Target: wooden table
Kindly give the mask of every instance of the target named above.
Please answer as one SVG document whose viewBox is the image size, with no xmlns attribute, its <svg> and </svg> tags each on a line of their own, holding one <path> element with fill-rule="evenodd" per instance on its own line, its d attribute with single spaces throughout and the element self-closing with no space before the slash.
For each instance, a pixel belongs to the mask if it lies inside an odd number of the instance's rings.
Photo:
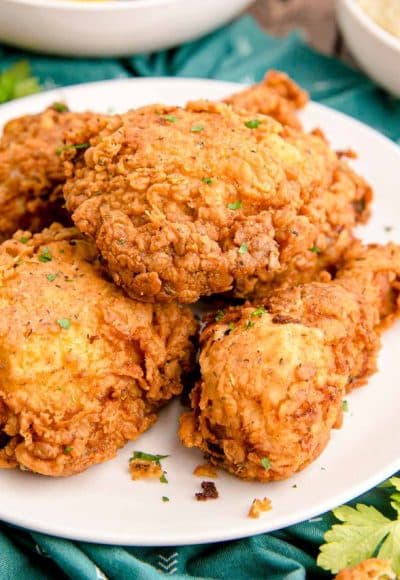
<svg viewBox="0 0 400 580">
<path fill-rule="evenodd" d="M 346 51 L 336 24 L 335 13 L 335 0 L 257 0 L 247 11 L 254 16 L 263 28 L 274 35 L 283 36 L 294 29 L 301 30 L 307 42 L 319 51 L 331 55 L 335 55 L 346 60 L 351 60 Z"/>
</svg>

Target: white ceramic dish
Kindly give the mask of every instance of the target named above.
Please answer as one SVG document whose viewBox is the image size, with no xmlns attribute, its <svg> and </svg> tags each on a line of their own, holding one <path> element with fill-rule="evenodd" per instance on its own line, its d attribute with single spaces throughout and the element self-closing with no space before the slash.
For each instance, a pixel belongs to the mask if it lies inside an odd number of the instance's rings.
<svg viewBox="0 0 400 580">
<path fill-rule="evenodd" d="M 365 387 L 348 396 L 349 409 L 342 429 L 334 432 L 329 446 L 315 463 L 289 480 L 271 484 L 247 483 L 222 472 L 216 483 L 221 496 L 217 501 L 195 502 L 193 493 L 198 490 L 201 480 L 192 475 L 193 468 L 201 461 L 201 453 L 181 447 L 177 438 L 177 420 L 180 409 L 177 401 L 165 409 L 159 422 L 146 434 L 123 449 L 115 460 L 92 468 L 80 475 L 65 479 L 51 479 L 19 471 L 0 471 L 0 519 L 50 534 L 94 542 L 131 545 L 172 545 L 211 542 L 236 538 L 273 530 L 313 517 L 365 491 L 400 469 L 398 372 L 400 356 L 400 324 L 385 335 L 379 361 L 380 370 Z M 306 127 L 323 126 L 336 148 L 344 149 L 351 146 L 361 154 L 355 165 L 377 190 L 372 223 L 360 232 L 365 240 L 385 242 L 390 238 L 400 242 L 398 180 L 400 149 L 381 135 L 352 119 L 320 105 L 310 103 L 302 115 Z M 113 110 L 118 111 L 160 100 L 160 94 L 167 105 L 198 98 L 219 99 L 239 89 L 239 85 L 203 80 L 152 79 L 115 81 L 83 85 L 41 94 L 0 107 L 0 125 L 12 117 L 39 110 L 57 100 L 65 99 L 73 109 Z M 130 481 L 127 461 L 134 450 L 171 455 L 162 463 L 168 472 L 169 484 Z M 258 520 L 248 519 L 247 514 L 252 498 L 266 496 L 271 497 L 273 509 Z M 170 503 L 162 503 L 163 495 L 170 497 Z M 385 230 L 386 226 L 395 226 L 389 234 Z"/>
<path fill-rule="evenodd" d="M 91 2 L 75 0 L 0 0 L 0 41 L 31 50 L 61 55 L 84 56 L 124 56 L 171 47 L 201 36 L 222 25 L 232 19 L 250 4 L 252 0 L 114 0 L 103 2 Z"/>
<path fill-rule="evenodd" d="M 400 96 L 400 40 L 382 28 L 367 14 L 363 11 L 356 0 L 337 0 L 337 13 L 338 21 L 347 45 L 357 61 L 367 74 L 379 84 L 395 95 Z"/>
</svg>

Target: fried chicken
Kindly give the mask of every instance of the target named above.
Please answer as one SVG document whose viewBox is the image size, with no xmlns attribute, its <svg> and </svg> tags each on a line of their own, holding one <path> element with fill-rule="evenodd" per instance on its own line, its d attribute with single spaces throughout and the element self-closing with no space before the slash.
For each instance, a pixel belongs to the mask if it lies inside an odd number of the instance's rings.
<svg viewBox="0 0 400 580">
<path fill-rule="evenodd" d="M 154 423 L 160 406 L 182 390 L 182 375 L 190 370 L 193 352 L 191 338 L 197 329 L 191 310 L 174 304 L 154 306 L 133 301 L 103 276 L 95 247 L 74 229 L 55 225 L 36 235 L 21 231 L 0 247 L 0 301 L 2 315 L 0 321 L 0 467 L 18 467 L 49 476 L 65 476 L 77 473 L 96 463 L 112 458 L 118 449 L 128 441 L 136 438 Z"/>
<path fill-rule="evenodd" d="M 189 103 L 184 109 L 158 105 L 142 108 L 122 116 L 120 129 L 105 129 L 85 152 L 74 152 L 64 190 L 68 207 L 78 228 L 94 240 L 114 280 L 136 299 L 154 302 L 195 302 L 202 296 L 231 291 L 235 296 L 248 297 L 263 295 L 275 284 L 292 284 L 315 277 L 317 272 L 338 259 L 351 240 L 353 225 L 367 218 L 371 189 L 340 160 L 319 133 L 307 134 L 281 125 L 270 117 L 234 111 L 230 106 L 207 102 Z"/>
<path fill-rule="evenodd" d="M 249 305 L 229 308 L 225 313 L 219 312 L 202 332 L 200 361 L 201 378 L 191 395 L 192 411 L 181 416 L 180 437 L 185 447 L 199 447 L 213 464 L 223 467 L 241 478 L 267 481 L 284 479 L 305 467 L 321 453 L 329 440 L 331 429 L 341 425 L 343 395 L 366 380 L 376 369 L 376 357 L 379 349 L 381 331 L 399 312 L 400 247 L 395 245 L 362 247 L 356 243 L 348 252 L 345 262 L 334 281 L 314 282 L 289 289 L 276 289 L 263 305 L 257 307 Z"/>
<path fill-rule="evenodd" d="M 301 125 L 296 113 L 308 103 L 308 96 L 307 92 L 303 90 L 291 79 L 285 74 L 271 69 L 260 83 L 253 85 L 227 98 L 224 102 L 231 105 L 237 109 L 243 109 L 249 112 L 268 115 L 285 125 L 300 129 Z"/>
<path fill-rule="evenodd" d="M 353 567 L 344 569 L 340 573 L 336 575 L 334 580 L 396 580 L 397 577 L 392 568 L 389 560 L 377 558 L 370 558 Z"/>
<path fill-rule="evenodd" d="M 7 239 L 19 228 L 26 228 L 36 232 L 57 219 L 69 222 L 69 216 L 63 208 L 64 203 L 61 187 L 65 179 L 63 161 L 60 155 L 64 140 L 70 129 L 76 134 L 80 133 L 83 140 L 76 143 L 82 147 L 92 133 L 97 133 L 102 123 L 103 117 L 95 113 L 71 113 L 61 103 L 36 115 L 29 115 L 12 120 L 7 123 L 0 141 L 0 241 Z"/>
</svg>

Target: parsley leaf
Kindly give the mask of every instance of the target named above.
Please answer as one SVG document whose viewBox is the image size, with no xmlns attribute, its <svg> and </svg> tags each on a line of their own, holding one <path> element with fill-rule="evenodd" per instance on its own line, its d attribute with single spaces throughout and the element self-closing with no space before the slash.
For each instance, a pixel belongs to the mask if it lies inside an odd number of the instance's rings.
<svg viewBox="0 0 400 580">
<path fill-rule="evenodd" d="M 72 150 L 70 149 L 81 150 L 86 149 L 90 147 L 90 143 L 83 143 L 79 144 L 69 144 L 56 148 L 55 152 L 56 152 L 57 155 L 61 155 L 63 151 Z"/>
<path fill-rule="evenodd" d="M 21 242 L 19 243 L 26 244 L 29 240 L 29 238 L 24 236 L 22 236 L 19 241 Z"/>
<path fill-rule="evenodd" d="M 204 126 L 200 124 L 199 125 L 195 125 L 191 127 L 190 131 L 194 133 L 198 133 L 204 130 Z"/>
<path fill-rule="evenodd" d="M 225 315 L 223 310 L 217 310 L 217 311 L 215 315 L 215 321 L 218 322 L 225 316 L 223 315 Z"/>
<path fill-rule="evenodd" d="M 130 460 L 140 459 L 144 461 L 154 462 L 158 465 L 160 465 L 160 461 L 170 456 L 168 455 L 159 455 L 155 454 L 155 455 L 147 453 L 140 451 L 135 451 L 132 456 Z"/>
<path fill-rule="evenodd" d="M 207 177 L 203 177 L 202 180 L 202 182 L 206 184 L 211 185 L 213 182 L 212 178 Z"/>
<path fill-rule="evenodd" d="M 243 243 L 239 248 L 239 254 L 244 254 L 248 252 L 248 245 L 245 243 Z"/>
<path fill-rule="evenodd" d="M 73 451 L 73 447 L 71 446 L 66 446 L 64 449 L 64 453 L 67 454 L 71 453 Z"/>
<path fill-rule="evenodd" d="M 2 103 L 17 98 L 40 92 L 41 88 L 37 79 L 37 78 L 31 76 L 31 70 L 27 61 L 22 61 L 13 65 L 0 73 L 0 103 Z"/>
<path fill-rule="evenodd" d="M 163 118 L 170 123 L 176 123 L 178 119 L 177 118 L 176 116 L 172 115 L 168 115 Z"/>
<path fill-rule="evenodd" d="M 263 315 L 267 313 L 266 309 L 262 306 L 258 306 L 251 314 L 251 317 L 257 317 L 261 318 Z"/>
<path fill-rule="evenodd" d="M 261 464 L 262 466 L 265 470 L 269 470 L 271 466 L 271 463 L 268 457 L 263 457 L 261 460 Z"/>
<path fill-rule="evenodd" d="M 396 575 L 400 575 L 400 478 L 393 477 L 389 481 L 396 491 L 390 495 L 390 504 L 397 513 L 397 519 L 389 519 L 374 507 L 358 503 L 355 508 L 348 506 L 342 506 L 333 510 L 333 514 L 342 523 L 334 525 L 324 536 L 326 543 L 321 546 L 317 562 L 320 567 L 335 574 L 344 568 L 354 566 L 371 557 L 389 559 Z"/>
<path fill-rule="evenodd" d="M 237 210 L 241 208 L 242 206 L 242 202 L 241 200 L 237 200 L 237 201 L 230 203 L 227 205 L 228 209 L 233 210 Z"/>
<path fill-rule="evenodd" d="M 170 501 L 169 497 L 165 496 L 162 496 L 162 501 L 164 502 L 168 502 Z"/>
<path fill-rule="evenodd" d="M 47 274 L 46 277 L 48 281 L 52 282 L 56 279 L 57 275 L 58 274 L 49 273 L 51 274 Z"/>
<path fill-rule="evenodd" d="M 46 246 L 39 255 L 39 257 L 38 258 L 40 262 L 45 263 L 51 261 L 52 261 L 52 256 L 49 249 Z"/>
<path fill-rule="evenodd" d="M 244 326 L 245 330 L 247 330 L 254 326 L 254 322 L 253 322 L 249 320 L 247 320 Z"/>
<path fill-rule="evenodd" d="M 309 247 L 309 251 L 314 253 L 317 254 L 321 253 L 321 249 L 315 245 L 310 248 Z"/>
<path fill-rule="evenodd" d="M 343 400 L 342 403 L 342 409 L 345 413 L 346 412 L 349 410 L 348 404 L 348 401 L 347 400 Z"/>
<path fill-rule="evenodd" d="M 163 473 L 160 477 L 159 479 L 161 483 L 166 484 L 168 484 L 168 481 L 165 475 L 165 473 Z"/>
<path fill-rule="evenodd" d="M 67 112 L 69 111 L 68 107 L 65 103 L 61 102 L 55 102 L 52 105 L 52 107 L 56 112 L 60 113 Z"/>
<path fill-rule="evenodd" d="M 257 119 L 253 119 L 246 122 L 245 125 L 247 128 L 254 129 L 259 127 L 262 122 L 262 121 Z"/>
<path fill-rule="evenodd" d="M 57 320 L 57 323 L 62 329 L 67 330 L 69 329 L 71 325 L 71 321 L 67 318 L 62 318 Z"/>
</svg>

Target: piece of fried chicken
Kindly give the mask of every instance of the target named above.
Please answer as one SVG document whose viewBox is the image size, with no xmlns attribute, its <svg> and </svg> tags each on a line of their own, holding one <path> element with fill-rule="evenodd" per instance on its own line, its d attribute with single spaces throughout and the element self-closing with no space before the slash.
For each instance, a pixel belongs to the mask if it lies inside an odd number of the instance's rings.
<svg viewBox="0 0 400 580">
<path fill-rule="evenodd" d="M 308 93 L 302 89 L 286 74 L 275 70 L 269 70 L 262 81 L 247 88 L 227 98 L 224 102 L 229 104 L 239 110 L 243 109 L 252 113 L 268 115 L 272 117 L 282 124 L 298 129 L 302 127 L 296 112 L 308 103 Z"/>
<path fill-rule="evenodd" d="M 353 567 L 344 569 L 336 575 L 334 580 L 395 580 L 398 578 L 392 568 L 389 560 L 377 558 L 370 558 Z"/>
<path fill-rule="evenodd" d="M 84 147 L 91 134 L 96 134 L 102 125 L 104 117 L 96 113 L 71 113 L 63 104 L 59 103 L 38 114 L 24 116 L 8 122 L 5 126 L 0 142 L 0 241 L 7 239 L 19 228 L 25 228 L 36 231 L 58 219 L 68 222 L 69 216 L 63 208 L 64 203 L 61 187 L 65 179 L 63 161 L 60 154 L 67 134 L 71 130 L 82 139 L 76 143 L 79 147 Z"/>
<path fill-rule="evenodd" d="M 213 464 L 223 467 L 241 478 L 267 481 L 284 479 L 305 467 L 321 453 L 329 440 L 331 429 L 341 425 L 343 394 L 362 383 L 375 371 L 381 331 L 399 312 L 400 247 L 390 244 L 383 247 L 376 246 L 364 247 L 357 245 L 348 252 L 345 263 L 334 281 L 309 283 L 291 289 L 275 290 L 262 306 L 246 306 L 229 308 L 225 313 L 219 312 L 202 333 L 200 362 L 201 378 L 191 395 L 192 411 L 181 416 L 180 437 L 185 447 L 199 447 Z"/>
<path fill-rule="evenodd" d="M 85 152 L 72 152 L 75 156 L 69 164 L 70 176 L 64 187 L 64 194 L 75 223 L 83 233 L 93 238 L 114 280 L 136 299 L 155 302 L 196 302 L 201 296 L 230 291 L 238 297 L 262 296 L 275 284 L 293 284 L 315 277 L 317 272 L 338 259 L 351 240 L 353 226 L 367 217 L 371 190 L 332 150 L 319 132 L 308 134 L 283 126 L 270 117 L 235 111 L 228 105 L 200 101 L 181 108 L 155 105 L 124 114 L 119 129 L 105 129 Z"/>
<path fill-rule="evenodd" d="M 154 306 L 133 301 L 103 277 L 94 245 L 73 229 L 54 224 L 51 228 L 33 236 L 28 232 L 20 232 L 0 247 L 0 445 L 0 467 L 18 467 L 49 476 L 65 476 L 77 473 L 96 463 L 112 458 L 118 449 L 128 441 L 136 438 L 154 423 L 160 406 L 182 390 L 182 375 L 190 370 L 193 352 L 191 338 L 197 329 L 191 310 L 174 304 Z"/>
</svg>

